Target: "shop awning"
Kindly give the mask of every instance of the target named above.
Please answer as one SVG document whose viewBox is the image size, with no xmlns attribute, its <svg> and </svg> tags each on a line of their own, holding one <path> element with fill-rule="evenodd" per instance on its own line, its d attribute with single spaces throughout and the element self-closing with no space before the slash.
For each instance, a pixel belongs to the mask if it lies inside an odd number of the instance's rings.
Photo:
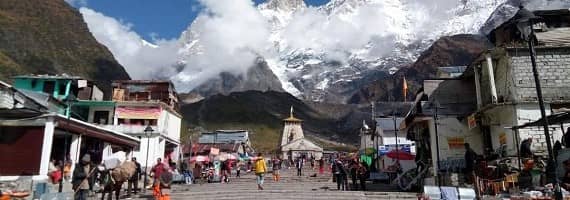
<svg viewBox="0 0 570 200">
<path fill-rule="evenodd" d="M 564 112 L 558 113 L 547 116 L 547 119 L 549 124 L 547 125 L 555 125 L 559 124 L 570 123 L 570 111 L 566 111 Z M 511 127 L 513 130 L 526 128 L 531 127 L 536 127 L 543 126 L 544 120 L 542 117 L 541 119 L 523 124 L 523 125 Z"/>
<path fill-rule="evenodd" d="M 57 123 L 57 127 L 63 129 L 71 131 L 85 135 L 91 137 L 100 139 L 104 141 L 112 144 L 123 145 L 128 146 L 133 148 L 139 146 L 139 139 L 125 134 L 104 128 L 79 120 L 72 118 L 68 118 L 62 115 L 49 114 L 43 116 L 48 117 L 54 117 L 54 121 Z"/>
<path fill-rule="evenodd" d="M 413 118 L 409 118 L 412 120 L 408 121 L 404 120 L 400 125 L 399 129 L 402 130 L 406 129 L 417 123 L 431 120 L 434 118 L 430 116 L 414 116 Z"/>
</svg>

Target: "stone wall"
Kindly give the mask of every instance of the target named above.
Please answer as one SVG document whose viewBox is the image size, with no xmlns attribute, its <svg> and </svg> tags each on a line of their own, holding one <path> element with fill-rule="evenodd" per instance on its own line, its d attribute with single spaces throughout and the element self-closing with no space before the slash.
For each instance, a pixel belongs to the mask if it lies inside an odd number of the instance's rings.
<svg viewBox="0 0 570 200">
<path fill-rule="evenodd" d="M 570 101 L 570 47 L 565 48 L 540 48 L 536 49 L 536 61 L 542 88 L 543 96 L 546 101 Z M 510 65 L 511 63 L 515 92 L 515 101 L 520 102 L 536 101 L 536 92 L 531 62 L 528 51 L 525 49 L 508 49 L 508 53 L 511 59 Z"/>
</svg>

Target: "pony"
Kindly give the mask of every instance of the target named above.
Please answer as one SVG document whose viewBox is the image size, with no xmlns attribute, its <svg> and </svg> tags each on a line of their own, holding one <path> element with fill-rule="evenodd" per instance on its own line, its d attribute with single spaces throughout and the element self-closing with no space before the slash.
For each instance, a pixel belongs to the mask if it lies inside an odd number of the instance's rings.
<svg viewBox="0 0 570 200">
<path fill-rule="evenodd" d="M 98 171 L 99 175 L 99 181 L 101 185 L 102 189 L 102 193 L 101 200 L 104 200 L 107 193 L 109 193 L 108 200 L 112 200 L 112 195 L 115 191 L 115 196 L 117 200 L 119 199 L 120 195 L 120 191 L 122 188 L 123 183 L 128 181 L 136 172 L 136 166 L 134 162 L 126 161 L 122 163 L 118 167 L 111 169 L 106 169 L 102 163 L 103 167 L 99 167 Z"/>
</svg>

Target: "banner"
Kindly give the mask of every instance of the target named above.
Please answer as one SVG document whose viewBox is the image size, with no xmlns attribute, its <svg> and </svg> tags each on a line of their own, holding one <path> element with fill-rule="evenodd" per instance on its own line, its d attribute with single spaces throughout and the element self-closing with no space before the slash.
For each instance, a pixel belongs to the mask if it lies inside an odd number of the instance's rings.
<svg viewBox="0 0 570 200">
<path fill-rule="evenodd" d="M 217 155 L 221 152 L 218 151 L 221 151 L 217 148 L 212 148 L 214 147 L 210 148 L 210 154 L 213 155 Z"/>
<path fill-rule="evenodd" d="M 507 137 L 505 132 L 503 132 L 499 134 L 499 143 L 502 144 L 507 144 Z"/>
<path fill-rule="evenodd" d="M 116 113 L 118 117 L 118 118 L 125 119 L 156 119 L 160 118 L 161 108 L 157 107 L 119 107 L 117 108 L 116 109 Z"/>
<path fill-rule="evenodd" d="M 452 149 L 459 149 L 464 148 L 464 142 L 465 144 L 464 138 L 460 137 L 449 137 L 448 139 L 447 137 L 449 148 Z"/>
</svg>

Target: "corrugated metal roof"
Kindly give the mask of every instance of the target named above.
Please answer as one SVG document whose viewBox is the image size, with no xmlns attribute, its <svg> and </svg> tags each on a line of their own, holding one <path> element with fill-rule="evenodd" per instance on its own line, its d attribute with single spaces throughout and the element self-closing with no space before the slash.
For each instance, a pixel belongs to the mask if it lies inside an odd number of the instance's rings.
<svg viewBox="0 0 570 200">
<path fill-rule="evenodd" d="M 85 79 L 79 76 L 72 76 L 67 74 L 55 75 L 49 75 L 45 74 L 43 75 L 22 75 L 12 77 L 14 78 L 21 78 L 40 79 L 59 79 L 68 80 L 72 80 Z"/>
<path fill-rule="evenodd" d="M 249 139 L 248 135 L 249 135 L 247 131 L 233 130 L 220 130 L 222 131 L 218 131 L 211 133 L 202 133 L 202 134 L 199 138 L 198 142 L 201 143 L 218 143 L 216 144 L 225 143 L 238 143 L 247 142 Z"/>
<path fill-rule="evenodd" d="M 398 128 L 400 123 L 405 119 L 403 118 L 396 118 L 396 127 L 394 127 L 394 119 L 392 118 L 376 118 L 377 126 L 377 127 L 382 129 L 384 131 L 393 131 Z"/>
<path fill-rule="evenodd" d="M 554 29 L 544 32 L 537 32 L 536 35 L 537 38 L 540 43 L 545 45 L 546 46 L 560 47 L 563 46 L 570 46 L 570 27 L 567 27 L 563 28 L 558 28 Z"/>
</svg>

